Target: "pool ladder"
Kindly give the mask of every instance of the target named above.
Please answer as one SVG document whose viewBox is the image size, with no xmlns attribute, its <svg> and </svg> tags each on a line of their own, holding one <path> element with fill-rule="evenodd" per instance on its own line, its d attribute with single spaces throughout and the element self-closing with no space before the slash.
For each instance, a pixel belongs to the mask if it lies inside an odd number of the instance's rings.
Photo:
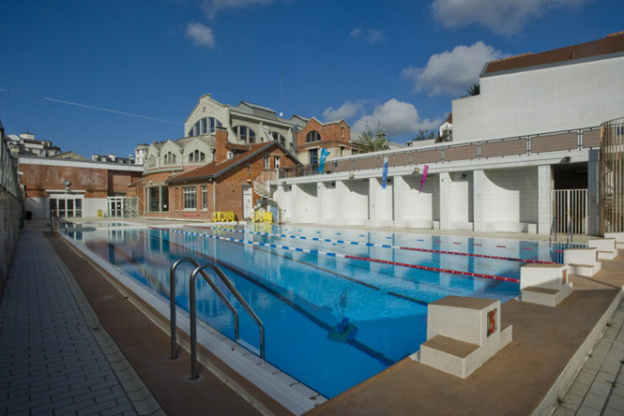
<svg viewBox="0 0 624 416">
<path fill-rule="evenodd" d="M 222 281 L 258 326 L 260 337 L 260 358 L 265 361 L 265 349 L 264 326 L 260 319 L 255 313 L 219 267 L 212 263 L 199 264 L 194 258 L 186 257 L 175 261 L 170 268 L 170 306 L 171 360 L 176 358 L 177 343 L 176 334 L 177 330 L 176 315 L 176 303 L 175 270 L 181 264 L 187 262 L 192 264 L 195 268 L 190 275 L 189 288 L 190 320 L 191 379 L 198 379 L 197 352 L 196 286 L 195 282 L 198 274 L 200 274 L 233 314 L 235 319 L 235 341 L 239 341 L 239 317 L 238 313 L 232 304 L 205 271 L 207 269 L 212 269 L 215 273 Z"/>
</svg>

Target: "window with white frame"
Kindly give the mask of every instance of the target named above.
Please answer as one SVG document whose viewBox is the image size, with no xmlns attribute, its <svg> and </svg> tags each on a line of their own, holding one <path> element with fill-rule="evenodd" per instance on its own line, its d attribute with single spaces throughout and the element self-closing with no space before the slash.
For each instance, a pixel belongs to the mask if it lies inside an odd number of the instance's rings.
<svg viewBox="0 0 624 416">
<path fill-rule="evenodd" d="M 207 202 L 208 196 L 207 189 L 207 185 L 203 185 L 201 186 L 202 202 L 202 208 L 203 210 L 207 210 Z"/>
<path fill-rule="evenodd" d="M 280 156 L 274 156 L 274 165 L 275 169 L 279 169 L 280 167 Z"/>
<path fill-rule="evenodd" d="M 214 132 L 217 127 L 222 127 L 222 123 L 217 119 L 213 117 L 204 117 L 196 122 L 193 126 L 189 129 L 188 136 L 195 136 L 202 135 Z"/>
<path fill-rule="evenodd" d="M 183 190 L 183 206 L 185 210 L 196 209 L 196 190 L 195 186 L 191 186 L 193 187 L 184 187 Z"/>
<path fill-rule="evenodd" d="M 205 153 L 200 151 L 196 149 L 188 154 L 188 159 L 189 163 L 201 163 L 205 161 Z"/>
<path fill-rule="evenodd" d="M 265 155 L 264 158 L 264 169 L 266 170 L 270 169 L 270 157 L 269 155 Z"/>
<path fill-rule="evenodd" d="M 256 135 L 254 131 L 250 128 L 246 126 L 242 126 L 240 125 L 234 127 L 234 130 L 239 139 L 247 143 L 255 143 L 255 139 Z"/>
<path fill-rule="evenodd" d="M 285 137 L 281 134 L 277 132 L 272 132 L 271 135 L 274 141 L 277 141 L 284 146 L 286 145 Z"/>
<path fill-rule="evenodd" d="M 176 154 L 175 154 L 171 152 L 167 152 L 164 157 L 164 165 L 172 165 L 176 163 Z"/>
</svg>

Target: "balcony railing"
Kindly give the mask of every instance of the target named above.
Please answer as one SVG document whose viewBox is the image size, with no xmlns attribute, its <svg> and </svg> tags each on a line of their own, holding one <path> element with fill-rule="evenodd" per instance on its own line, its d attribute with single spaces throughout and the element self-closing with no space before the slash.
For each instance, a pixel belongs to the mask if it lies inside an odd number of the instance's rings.
<svg viewBox="0 0 624 416">
<path fill-rule="evenodd" d="M 577 150 L 600 147 L 600 127 L 589 128 L 526 136 L 489 140 L 479 142 L 455 144 L 442 144 L 434 147 L 401 149 L 393 152 L 379 152 L 327 160 L 324 167 L 324 173 L 348 172 L 369 169 L 382 169 L 384 160 L 387 156 L 389 168 L 467 160 L 485 160 L 495 157 L 530 155 L 556 151 Z M 279 179 L 316 175 L 318 170 L 318 165 L 305 165 L 287 169 L 279 169 Z"/>
</svg>

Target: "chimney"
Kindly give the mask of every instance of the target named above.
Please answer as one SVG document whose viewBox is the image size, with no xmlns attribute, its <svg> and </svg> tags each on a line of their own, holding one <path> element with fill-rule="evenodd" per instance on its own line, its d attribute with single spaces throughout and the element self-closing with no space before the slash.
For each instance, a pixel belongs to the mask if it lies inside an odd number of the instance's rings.
<svg viewBox="0 0 624 416">
<path fill-rule="evenodd" d="M 226 147 L 228 140 L 228 133 L 226 129 L 222 128 L 216 128 L 215 135 L 216 140 L 215 141 L 215 150 L 216 148 L 215 157 L 215 162 L 220 163 L 227 159 L 227 154 L 228 150 Z"/>
</svg>

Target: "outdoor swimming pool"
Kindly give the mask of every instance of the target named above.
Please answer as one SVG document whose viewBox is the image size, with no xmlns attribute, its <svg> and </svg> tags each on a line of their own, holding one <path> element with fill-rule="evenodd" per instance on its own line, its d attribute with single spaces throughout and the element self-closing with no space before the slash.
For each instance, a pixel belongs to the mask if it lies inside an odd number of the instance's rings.
<svg viewBox="0 0 624 416">
<path fill-rule="evenodd" d="M 246 225 L 214 225 L 165 228 L 111 227 L 69 231 L 70 236 L 159 295 L 167 298 L 169 291 L 169 268 L 175 260 L 189 256 L 201 263 L 214 262 L 220 267 L 265 324 L 266 361 L 325 396 L 330 398 L 378 373 L 398 361 L 417 351 L 426 338 L 427 304 L 449 295 L 495 298 L 505 302 L 519 295 L 520 267 L 527 262 L 560 262 L 561 250 L 546 243 L 374 231 L 322 229 L 307 227 L 256 224 Z M 197 293 L 199 318 L 230 338 L 234 339 L 234 321 L 231 313 L 205 281 L 199 279 Z M 244 346 L 257 353 L 259 348 L 258 328 L 218 279 L 217 284 L 239 311 L 241 322 L 240 337 Z M 177 305 L 188 311 L 188 278 L 193 267 L 182 265 L 176 275 Z"/>
</svg>

